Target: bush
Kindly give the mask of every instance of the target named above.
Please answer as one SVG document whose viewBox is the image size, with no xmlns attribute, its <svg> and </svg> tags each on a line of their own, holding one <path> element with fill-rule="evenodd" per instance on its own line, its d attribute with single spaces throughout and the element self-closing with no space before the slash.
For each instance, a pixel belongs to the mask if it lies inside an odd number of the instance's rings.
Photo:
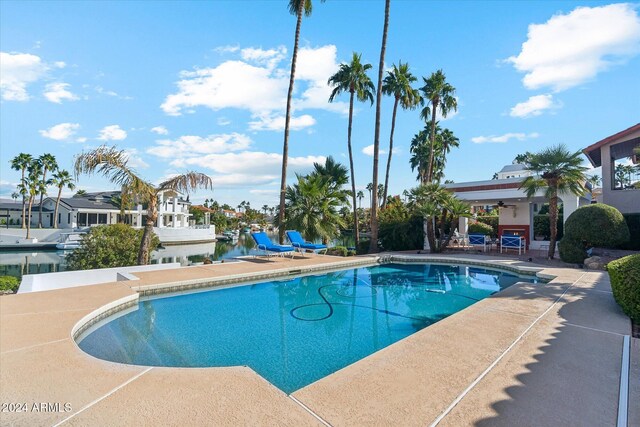
<svg viewBox="0 0 640 427">
<path fill-rule="evenodd" d="M 20 283 L 19 279 L 15 277 L 11 276 L 0 276 L 0 291 L 10 291 L 15 293 L 19 287 Z"/>
<path fill-rule="evenodd" d="M 395 251 L 421 249 L 424 244 L 423 219 L 419 216 L 412 216 L 406 219 L 399 219 L 397 218 L 381 220 L 379 226 L 379 241 L 382 248 L 387 251 Z"/>
<path fill-rule="evenodd" d="M 471 234 L 479 234 L 492 235 L 493 231 L 493 229 L 491 226 L 481 222 L 475 222 L 468 225 L 468 233 Z"/>
<path fill-rule="evenodd" d="M 337 246 L 329 248 L 328 249 L 326 253 L 328 255 L 338 256 L 347 257 L 349 253 L 349 252 L 345 246 Z"/>
<path fill-rule="evenodd" d="M 565 236 L 558 244 L 559 253 L 560 257 L 564 262 L 569 263 L 582 264 L 587 257 L 585 246 L 583 242 L 574 240 L 569 238 Z"/>
<path fill-rule="evenodd" d="M 68 270 L 94 269 L 118 267 L 136 265 L 138 252 L 144 229 L 135 229 L 125 224 L 115 224 L 94 227 L 84 236 L 80 247 L 67 257 Z M 154 235 L 151 240 L 150 251 L 154 250 L 159 244 L 158 238 Z"/>
<path fill-rule="evenodd" d="M 549 215 L 534 215 L 534 237 L 539 236 L 544 236 L 544 240 L 550 240 L 550 224 Z M 562 215 L 559 215 L 557 222 L 557 233 L 556 240 L 561 240 L 563 237 L 563 220 Z"/>
<path fill-rule="evenodd" d="M 629 230 L 622 214 L 615 208 L 611 206 L 599 203 L 581 207 L 571 214 L 565 223 L 564 236 L 574 241 L 581 242 L 585 245 L 600 247 L 615 248 L 629 241 Z"/>
<path fill-rule="evenodd" d="M 622 214 L 628 227 L 630 235 L 630 239 L 627 243 L 622 245 L 622 249 L 636 250 L 640 250 L 640 213 L 636 213 L 632 214 Z"/>
<path fill-rule="evenodd" d="M 613 294 L 616 301 L 625 313 L 636 323 L 640 323 L 640 253 L 634 255 L 630 255 L 608 263 L 607 267 L 610 277 Z"/>
<path fill-rule="evenodd" d="M 482 234 L 490 234 L 491 238 L 495 238 L 498 236 L 498 232 L 499 216 L 495 215 L 489 215 L 485 216 L 477 216 L 477 222 L 485 224 L 491 226 L 491 232 L 487 233 L 483 232 Z"/>
<path fill-rule="evenodd" d="M 361 239 L 358 244 L 356 248 L 356 253 L 359 254 L 367 254 L 369 251 L 370 244 L 370 240 L 366 239 Z"/>
</svg>

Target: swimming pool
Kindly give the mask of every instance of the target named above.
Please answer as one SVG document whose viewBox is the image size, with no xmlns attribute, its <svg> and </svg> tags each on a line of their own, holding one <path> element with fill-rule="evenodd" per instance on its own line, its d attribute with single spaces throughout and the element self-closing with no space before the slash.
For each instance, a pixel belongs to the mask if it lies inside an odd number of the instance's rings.
<svg viewBox="0 0 640 427">
<path fill-rule="evenodd" d="M 98 358 L 121 363 L 152 366 L 193 367 L 213 367 L 247 365 L 286 393 L 290 393 L 418 331 L 486 297 L 519 281 L 536 282 L 534 277 L 519 277 L 513 274 L 465 265 L 409 264 L 384 264 L 369 267 L 338 271 L 317 276 L 305 276 L 283 281 L 274 281 L 140 301 L 135 309 L 111 319 L 80 339 L 78 344 L 82 350 Z"/>
</svg>

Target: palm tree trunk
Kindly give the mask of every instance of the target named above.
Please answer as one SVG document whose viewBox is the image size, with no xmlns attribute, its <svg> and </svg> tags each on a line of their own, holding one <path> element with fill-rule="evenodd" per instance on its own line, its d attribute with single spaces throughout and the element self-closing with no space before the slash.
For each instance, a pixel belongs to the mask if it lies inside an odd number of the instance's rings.
<svg viewBox="0 0 640 427">
<path fill-rule="evenodd" d="M 434 159 L 435 155 L 434 151 L 435 145 L 435 131 L 436 115 L 436 111 L 438 104 L 437 102 L 433 102 L 432 105 L 431 131 L 430 140 L 430 152 L 428 169 L 427 176 L 427 181 L 429 184 L 432 180 Z"/>
<path fill-rule="evenodd" d="M 22 194 L 22 220 L 21 227 L 23 230 L 26 226 L 25 218 L 26 212 L 26 198 L 24 194 Z M 22 174 L 21 183 L 24 186 L 25 184 L 24 180 L 25 178 L 25 169 L 23 166 L 22 170 Z M 23 190 L 24 191 L 25 191 L 24 187 Z"/>
<path fill-rule="evenodd" d="M 382 84 L 384 64 L 384 60 L 386 48 L 390 9 L 390 0 L 385 0 L 385 12 L 382 41 L 379 65 L 378 76 L 376 100 L 376 111 L 374 141 L 373 172 L 373 190 L 371 209 L 371 238 L 369 252 L 374 253 L 378 251 L 378 229 L 377 206 L 377 198 L 379 151 L 380 135 L 381 108 L 382 94 Z"/>
<path fill-rule="evenodd" d="M 280 244 L 284 244 L 285 228 L 284 224 L 285 218 L 286 181 L 286 177 L 288 160 L 288 146 L 292 96 L 295 76 L 298 48 L 304 1 L 301 1 L 297 13 L 297 20 L 295 34 L 294 46 L 291 66 L 290 79 L 287 98 L 284 136 L 281 180 L 279 213 L 279 224 L 278 231 Z"/>
<path fill-rule="evenodd" d="M 30 239 L 31 221 L 31 213 L 33 201 L 35 197 L 36 196 L 30 196 L 28 206 L 28 212 L 27 210 L 28 216 L 27 225 L 26 230 L 27 228 L 26 235 L 26 239 Z"/>
<path fill-rule="evenodd" d="M 58 228 L 58 215 L 59 205 L 61 198 L 62 186 L 59 187 L 59 192 L 57 198 L 55 207 L 54 212 L 54 228 Z"/>
<path fill-rule="evenodd" d="M 357 249 L 359 242 L 359 229 L 357 208 L 356 199 L 356 189 L 355 180 L 354 165 L 353 160 L 351 139 L 352 131 L 352 119 L 354 99 L 354 91 L 351 91 L 350 94 L 349 117 L 348 124 L 348 151 L 349 155 L 350 169 L 352 192 L 353 210 L 354 229 L 355 245 Z"/>
<path fill-rule="evenodd" d="M 148 264 L 149 256 L 149 251 L 153 229 L 155 222 L 156 218 L 152 218 L 148 214 L 142 237 L 137 260 L 138 265 L 144 265 Z"/>
<path fill-rule="evenodd" d="M 436 253 L 437 251 L 437 246 L 435 240 L 435 232 L 432 217 L 428 217 L 426 218 L 425 218 L 427 225 L 427 237 L 429 244 L 431 254 L 432 253 Z"/>
<path fill-rule="evenodd" d="M 38 226 L 38 228 L 42 228 L 42 205 L 44 193 L 41 192 L 40 195 L 39 215 Z M 46 177 L 47 169 L 48 168 L 44 167 L 43 172 L 43 176 L 42 180 L 43 186 L 46 185 Z"/>
<path fill-rule="evenodd" d="M 394 133 L 397 108 L 400 99 L 396 97 L 395 99 L 393 111 L 392 116 L 391 130 L 390 135 L 389 150 L 386 169 L 384 189 L 384 194 L 382 207 L 385 208 L 387 203 L 388 191 L 389 176 L 390 172 L 390 166 L 392 157 L 393 147 L 393 139 Z"/>
<path fill-rule="evenodd" d="M 548 253 L 548 259 L 552 259 L 554 258 L 557 235 L 558 204 L 557 189 L 554 188 L 553 194 L 549 201 L 549 209 L 550 231 L 550 241 Z"/>
</svg>

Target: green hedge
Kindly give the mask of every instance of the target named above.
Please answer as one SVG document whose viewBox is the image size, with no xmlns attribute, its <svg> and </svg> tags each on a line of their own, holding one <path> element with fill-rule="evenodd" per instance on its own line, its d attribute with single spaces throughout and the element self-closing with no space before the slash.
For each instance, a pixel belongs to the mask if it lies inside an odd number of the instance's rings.
<svg viewBox="0 0 640 427">
<path fill-rule="evenodd" d="M 640 323 L 640 254 L 637 254 L 624 257 L 608 263 L 607 267 L 610 277 L 613 294 L 615 299 L 625 313 L 636 323 Z"/>
<path fill-rule="evenodd" d="M 549 215 L 545 214 L 541 215 L 534 215 L 534 237 L 539 236 L 544 236 L 544 240 L 550 240 L 550 224 Z M 557 235 L 556 240 L 561 240 L 563 236 L 564 226 L 562 215 L 559 215 L 557 222 Z"/>
<path fill-rule="evenodd" d="M 630 235 L 630 239 L 627 243 L 622 245 L 622 249 L 636 250 L 640 250 L 640 213 L 635 213 L 631 214 L 622 214 L 628 227 Z"/>
<path fill-rule="evenodd" d="M 329 255 L 346 257 L 349 256 L 353 256 L 356 254 L 355 250 L 349 250 L 344 246 L 336 246 L 328 249 L 326 253 Z"/>
<path fill-rule="evenodd" d="M 416 215 L 408 218 L 397 217 L 389 218 L 381 218 L 379 225 L 379 241 L 382 248 L 389 251 L 406 250 L 422 249 L 424 244 L 424 240 L 423 221 L 422 217 Z"/>
<path fill-rule="evenodd" d="M 0 291 L 5 291 L 10 290 L 8 291 L 16 292 L 20 284 L 20 282 L 18 278 L 11 276 L 0 276 Z"/>
<path fill-rule="evenodd" d="M 565 228 L 564 232 L 566 237 L 572 240 L 581 242 L 596 247 L 601 247 L 614 248 L 626 243 L 629 241 L 629 230 L 622 214 L 615 208 L 611 206 L 599 203 L 580 207 L 570 215 L 565 224 Z"/>
<path fill-rule="evenodd" d="M 587 257 L 584 244 L 580 241 L 575 240 L 565 237 L 559 241 L 558 246 L 560 258 L 567 263 L 578 264 L 582 264 Z"/>
<path fill-rule="evenodd" d="M 470 223 L 468 227 L 468 233 L 471 234 L 482 234 L 489 235 L 493 236 L 494 231 L 492 226 L 482 222 L 473 222 L 475 223 Z M 497 237 L 497 232 L 496 235 Z"/>
<path fill-rule="evenodd" d="M 485 216 L 479 216 L 477 217 L 477 221 L 484 224 L 489 225 L 492 229 L 490 233 L 484 233 L 483 231 L 483 234 L 490 234 L 492 238 L 497 238 L 498 234 L 498 232 L 499 216 L 495 215 L 489 215 Z"/>
</svg>

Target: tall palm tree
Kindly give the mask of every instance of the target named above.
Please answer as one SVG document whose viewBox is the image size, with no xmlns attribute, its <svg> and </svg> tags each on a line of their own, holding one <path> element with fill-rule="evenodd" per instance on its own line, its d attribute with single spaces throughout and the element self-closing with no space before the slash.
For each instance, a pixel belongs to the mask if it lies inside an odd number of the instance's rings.
<svg viewBox="0 0 640 427">
<path fill-rule="evenodd" d="M 419 89 L 423 92 L 423 96 L 427 103 L 421 113 L 421 118 L 426 121 L 430 118 L 431 124 L 431 131 L 430 140 L 432 145 L 427 173 L 427 182 L 431 182 L 432 178 L 435 152 L 434 146 L 435 142 L 436 118 L 436 113 L 439 111 L 442 117 L 446 118 L 450 111 L 457 111 L 457 101 L 455 97 L 455 88 L 450 84 L 446 82 L 446 77 L 442 70 L 438 70 L 427 79 L 423 77 L 425 85 Z"/>
<path fill-rule="evenodd" d="M 30 238 L 32 207 L 36 197 L 40 193 L 42 185 L 41 177 L 42 173 L 42 166 L 40 162 L 36 161 L 32 161 L 28 168 L 28 172 L 24 181 L 24 186 L 27 192 L 28 198 L 28 206 L 26 216 L 26 239 Z"/>
<path fill-rule="evenodd" d="M 74 167 L 75 175 L 99 173 L 115 184 L 125 188 L 128 193 L 135 195 L 140 202 L 147 204 L 147 216 L 144 230 L 139 249 L 137 261 L 140 266 L 149 263 L 149 249 L 154 226 L 158 216 L 158 199 L 164 192 L 179 192 L 183 193 L 202 188 L 208 189 L 212 187 L 212 182 L 210 177 L 202 173 L 191 171 L 168 179 L 156 186 L 140 177 L 128 164 L 128 156 L 125 150 L 118 150 L 114 147 L 101 146 L 95 149 L 82 153 L 76 157 Z"/>
<path fill-rule="evenodd" d="M 356 198 L 357 197 L 359 203 L 359 207 L 361 210 L 361 204 L 363 197 L 364 199 L 364 194 L 362 190 L 358 190 Z"/>
<path fill-rule="evenodd" d="M 11 168 L 17 171 L 21 171 L 21 182 L 20 186 L 19 191 L 22 196 L 22 223 L 21 228 L 25 229 L 26 207 L 26 198 L 28 193 L 26 187 L 24 183 L 25 179 L 25 172 L 32 162 L 34 158 L 29 154 L 25 153 L 21 153 L 15 157 L 11 161 Z"/>
<path fill-rule="evenodd" d="M 383 184 L 378 184 L 377 194 L 378 198 L 378 205 L 381 206 L 384 202 L 382 198 L 384 197 L 385 189 Z"/>
<path fill-rule="evenodd" d="M 54 228 L 58 228 L 58 214 L 61 197 L 62 190 L 66 188 L 70 190 L 74 190 L 75 188 L 74 180 L 69 172 L 65 170 L 59 170 L 53 175 L 52 184 L 58 188 L 58 193 L 55 206 L 54 215 Z"/>
<path fill-rule="evenodd" d="M 403 110 L 411 109 L 415 109 L 422 101 L 419 91 L 411 86 L 418 79 L 409 72 L 409 65 L 400 61 L 398 67 L 394 64 L 391 71 L 388 71 L 383 83 L 382 90 L 384 94 L 393 96 L 394 100 L 389 145 L 384 187 L 383 208 L 386 207 L 388 193 L 388 189 L 390 168 L 393 150 L 393 141 L 397 109 L 399 104 Z"/>
<path fill-rule="evenodd" d="M 373 253 L 378 251 L 378 227 L 377 206 L 376 202 L 377 198 L 378 174 L 379 153 L 380 139 L 381 106 L 382 98 L 382 86 L 384 63 L 386 49 L 390 9 L 390 0 L 385 0 L 385 9 L 383 31 L 378 72 L 377 88 L 376 95 L 376 110 L 374 140 L 373 167 L 372 190 L 373 190 L 371 208 L 370 229 L 371 227 L 371 238 L 369 252 Z"/>
<path fill-rule="evenodd" d="M 543 190 L 549 203 L 550 241 L 548 255 L 549 260 L 554 258 L 557 233 L 558 205 L 558 198 L 560 193 L 570 193 L 580 197 L 586 190 L 585 186 L 586 178 L 585 172 L 587 168 L 582 165 L 582 152 L 578 151 L 571 153 L 563 143 L 545 149 L 538 153 L 532 154 L 524 163 L 527 169 L 535 174 L 527 177 L 521 183 L 519 188 L 524 190 L 528 198 L 533 197 L 539 190 Z"/>
<path fill-rule="evenodd" d="M 370 205 L 372 204 L 372 197 L 373 185 L 372 183 L 368 183 L 366 187 L 367 190 L 369 191 Z"/>
<path fill-rule="evenodd" d="M 40 199 L 39 214 L 38 227 L 42 229 L 42 220 L 43 198 L 47 191 L 47 185 L 51 184 L 46 180 L 47 172 L 51 171 L 55 171 L 58 167 L 56 159 L 52 154 L 46 153 L 38 157 L 38 162 L 40 162 L 42 166 L 42 179 L 40 187 Z"/>
<path fill-rule="evenodd" d="M 372 68 L 372 64 L 361 64 L 361 55 L 354 52 L 350 64 L 341 64 L 339 70 L 332 76 L 328 79 L 328 84 L 334 88 L 329 98 L 329 102 L 333 102 L 336 96 L 344 92 L 348 92 L 350 96 L 347 139 L 349 156 L 353 206 L 354 232 L 356 247 L 359 242 L 359 235 L 356 203 L 355 178 L 351 138 L 354 99 L 357 97 L 358 101 L 363 102 L 369 101 L 373 106 L 373 91 L 375 88 L 371 80 L 367 75 L 367 71 Z"/>
<path fill-rule="evenodd" d="M 285 216 L 286 180 L 288 157 L 289 127 L 290 127 L 291 107 L 297 60 L 300 32 L 303 14 L 308 17 L 312 12 L 312 0 L 289 0 L 288 7 L 291 14 L 297 16 L 291 66 L 289 86 L 288 90 L 286 108 L 283 149 L 280 197 L 279 223 L 284 223 Z M 284 243 L 284 229 L 279 230 L 279 240 L 281 244 Z"/>
</svg>

